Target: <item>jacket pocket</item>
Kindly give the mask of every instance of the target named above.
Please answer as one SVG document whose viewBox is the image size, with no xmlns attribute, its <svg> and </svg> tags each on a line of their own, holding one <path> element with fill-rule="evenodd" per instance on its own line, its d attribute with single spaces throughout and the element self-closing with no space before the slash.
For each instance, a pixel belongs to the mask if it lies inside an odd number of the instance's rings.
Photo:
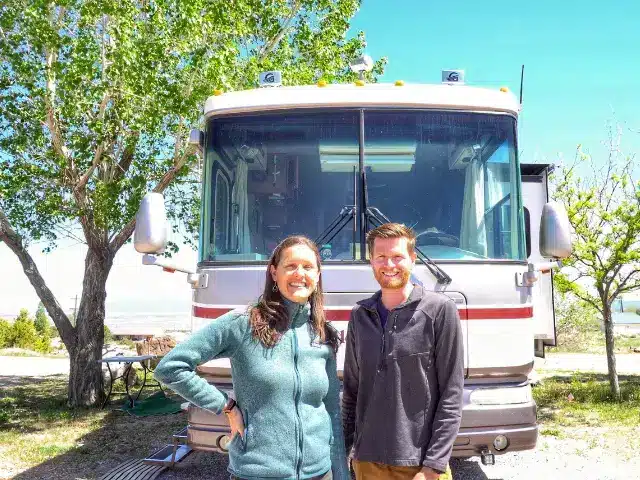
<svg viewBox="0 0 640 480">
<path fill-rule="evenodd" d="M 249 449 L 249 443 L 251 434 L 252 426 L 251 422 L 249 420 L 249 416 L 247 411 L 242 411 L 244 423 L 245 423 L 245 428 L 243 442 L 245 451 Z"/>
<path fill-rule="evenodd" d="M 243 437 L 237 432 L 232 440 L 229 445 L 230 450 L 235 450 L 238 452 L 244 452 L 247 450 L 249 437 L 250 433 L 250 427 L 248 419 L 248 413 L 244 410 L 240 409 L 243 417 L 244 427 Z"/>
<path fill-rule="evenodd" d="M 432 351 L 433 343 L 432 332 L 426 318 L 419 318 L 425 314 L 421 312 L 417 312 L 409 322 L 401 324 L 393 333 L 390 337 L 390 351 L 393 357 L 398 359 L 411 356 L 428 354 Z"/>
<path fill-rule="evenodd" d="M 429 377 L 428 372 L 431 360 L 430 351 L 417 353 L 409 354 L 396 358 L 394 368 L 396 368 L 396 391 L 399 394 L 402 407 L 409 418 L 421 418 L 430 402 L 431 396 Z"/>
</svg>

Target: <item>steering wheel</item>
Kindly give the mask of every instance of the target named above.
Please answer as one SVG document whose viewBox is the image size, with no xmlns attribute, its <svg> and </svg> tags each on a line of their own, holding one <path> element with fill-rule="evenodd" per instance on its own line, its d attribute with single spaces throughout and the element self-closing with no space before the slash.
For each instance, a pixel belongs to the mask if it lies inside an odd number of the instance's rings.
<svg viewBox="0 0 640 480">
<path fill-rule="evenodd" d="M 453 235 L 440 231 L 426 230 L 416 235 L 416 245 L 428 245 L 439 244 L 447 246 L 455 246 L 459 245 L 459 238 Z M 428 242 L 424 242 L 425 239 Z M 437 242 L 433 242 L 434 239 Z"/>
</svg>

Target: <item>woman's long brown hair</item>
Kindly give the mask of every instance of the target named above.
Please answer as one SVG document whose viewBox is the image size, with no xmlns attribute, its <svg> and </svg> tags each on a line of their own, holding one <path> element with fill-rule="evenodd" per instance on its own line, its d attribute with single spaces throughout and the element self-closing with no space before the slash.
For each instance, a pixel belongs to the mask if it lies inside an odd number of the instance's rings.
<svg viewBox="0 0 640 480">
<path fill-rule="evenodd" d="M 275 346 L 288 327 L 290 322 L 287 309 L 280 291 L 274 288 L 275 283 L 271 274 L 271 266 L 277 267 L 285 250 L 293 246 L 300 245 L 306 246 L 314 252 L 319 272 L 321 268 L 321 260 L 319 252 L 314 242 L 303 236 L 290 236 L 283 240 L 274 250 L 267 266 L 264 291 L 257 304 L 250 309 L 250 321 L 253 338 L 268 348 Z M 320 276 L 315 289 L 309 298 L 310 308 L 310 327 L 323 343 L 328 344 L 337 353 L 340 342 L 336 329 L 326 323 L 322 285 L 322 276 Z"/>
</svg>

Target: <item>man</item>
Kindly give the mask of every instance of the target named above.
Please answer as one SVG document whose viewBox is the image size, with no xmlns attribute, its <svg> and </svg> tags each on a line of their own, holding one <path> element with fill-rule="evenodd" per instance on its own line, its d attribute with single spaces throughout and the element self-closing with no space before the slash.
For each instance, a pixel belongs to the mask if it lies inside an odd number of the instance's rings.
<svg viewBox="0 0 640 480">
<path fill-rule="evenodd" d="M 382 289 L 368 299 L 359 302 L 352 311 L 346 341 L 342 410 L 347 456 L 353 447 L 352 458 L 357 480 L 437 480 L 446 472 L 450 476 L 448 463 L 461 420 L 463 384 L 463 340 L 456 304 L 444 294 L 431 292 L 409 281 L 416 258 L 415 249 L 416 237 L 412 230 L 401 224 L 387 223 L 369 232 L 367 238 L 373 274 Z"/>
</svg>

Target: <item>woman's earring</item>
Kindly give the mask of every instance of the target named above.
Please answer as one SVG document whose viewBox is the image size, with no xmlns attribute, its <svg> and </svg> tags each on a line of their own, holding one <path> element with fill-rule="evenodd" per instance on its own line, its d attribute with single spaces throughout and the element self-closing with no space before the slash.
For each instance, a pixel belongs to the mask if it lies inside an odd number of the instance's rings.
<svg viewBox="0 0 640 480">
<path fill-rule="evenodd" d="M 278 290 L 278 287 L 276 283 L 275 282 L 272 288 L 272 291 L 275 292 L 279 291 Z"/>
</svg>

